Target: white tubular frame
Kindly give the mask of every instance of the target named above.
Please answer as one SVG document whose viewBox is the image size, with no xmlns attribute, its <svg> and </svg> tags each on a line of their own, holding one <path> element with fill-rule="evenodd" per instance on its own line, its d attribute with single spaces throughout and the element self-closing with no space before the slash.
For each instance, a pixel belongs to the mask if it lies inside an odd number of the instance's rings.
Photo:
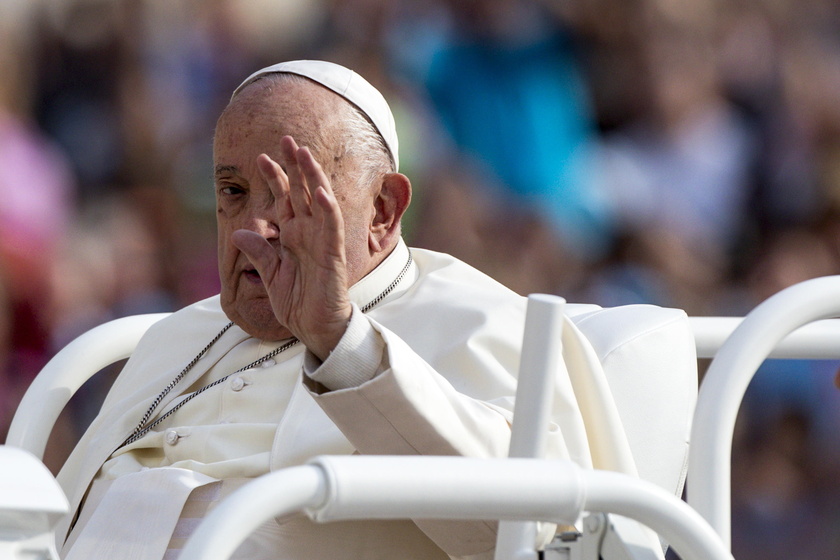
<svg viewBox="0 0 840 560">
<path fill-rule="evenodd" d="M 88 379 L 104 367 L 130 356 L 142 336 L 150 326 L 170 314 L 158 313 L 132 316 L 114 320 L 91 329 L 72 341 L 54 356 L 44 367 L 24 395 L 10 426 L 6 441 L 7 445 L 25 449 L 42 460 L 52 428 L 72 396 Z"/>
<path fill-rule="evenodd" d="M 179 558 L 183 560 L 227 560 L 244 539 L 261 524 L 275 517 L 302 510 L 318 521 L 357 519 L 494 519 L 521 521 L 540 520 L 568 524 L 574 522 L 584 510 L 614 513 L 634 518 L 656 531 L 671 543 L 684 560 L 732 560 L 732 556 L 705 520 L 685 503 L 654 484 L 613 472 L 583 470 L 571 462 L 530 459 L 478 459 L 458 457 L 331 456 L 315 458 L 310 465 L 276 471 L 259 478 L 237 490 L 208 515 L 189 539 Z"/>
<path fill-rule="evenodd" d="M 556 374 L 562 363 L 562 345 L 561 341 L 566 300 L 556 295 L 533 294 L 528 297 L 526 318 L 509 448 L 509 458 L 544 458 L 547 436 L 547 427 L 550 421 L 552 395 Z M 534 547 L 537 533 L 536 521 L 504 521 L 499 524 L 495 560 L 536 560 L 537 554 Z"/>
<path fill-rule="evenodd" d="M 795 330 L 781 340 L 769 353 L 768 358 L 793 359 L 840 359 L 840 318 L 814 321 Z M 698 358 L 714 358 L 726 340 L 745 319 L 739 317 L 688 317 L 694 335 Z"/>
<path fill-rule="evenodd" d="M 788 288 L 772 296 L 748 314 L 721 346 L 710 366 L 701 385 L 691 433 L 691 450 L 688 469 L 687 500 L 713 527 L 728 548 L 731 538 L 731 451 L 736 417 L 748 385 L 763 361 L 769 356 L 838 357 L 838 338 L 831 339 L 832 333 L 837 332 L 837 321 L 821 321 L 800 332 L 793 332 L 811 322 L 840 315 L 840 276 L 830 276 L 806 281 Z M 814 341 L 805 341 L 810 331 L 815 335 Z M 781 351 L 773 353 L 778 344 Z"/>
</svg>

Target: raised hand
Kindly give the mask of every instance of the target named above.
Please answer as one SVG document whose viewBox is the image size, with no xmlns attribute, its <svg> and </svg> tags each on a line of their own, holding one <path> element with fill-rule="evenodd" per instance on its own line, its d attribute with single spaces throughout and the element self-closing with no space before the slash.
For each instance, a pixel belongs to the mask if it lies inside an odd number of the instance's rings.
<svg viewBox="0 0 840 560">
<path fill-rule="evenodd" d="M 260 274 L 276 318 L 312 352 L 324 361 L 344 333 L 352 311 L 349 299 L 343 216 L 326 174 L 307 148 L 298 146 L 290 136 L 284 136 L 280 144 L 285 169 L 264 153 L 258 157 L 257 164 L 261 174 L 271 191 L 278 220 L 280 243 L 279 250 L 257 233 L 246 229 L 233 232 L 232 241 L 248 258 Z"/>
</svg>

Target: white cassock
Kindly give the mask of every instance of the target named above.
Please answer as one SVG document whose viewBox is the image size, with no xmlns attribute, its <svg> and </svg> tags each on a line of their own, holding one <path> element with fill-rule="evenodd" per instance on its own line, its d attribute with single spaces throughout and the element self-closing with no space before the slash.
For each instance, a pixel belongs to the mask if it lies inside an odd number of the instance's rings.
<svg viewBox="0 0 840 560">
<path fill-rule="evenodd" d="M 250 479 L 325 454 L 407 454 L 500 457 L 507 455 L 526 300 L 468 265 L 446 255 L 411 248 L 413 262 L 396 288 L 366 314 L 359 310 L 391 285 L 408 262 L 409 250 L 402 242 L 381 265 L 350 289 L 355 309 L 347 332 L 323 365 L 299 343 L 258 367 L 235 374 L 186 403 L 141 439 L 121 447 L 160 392 L 229 321 L 220 308 L 218 296 L 193 304 L 151 327 L 111 389 L 100 412 L 58 475 L 74 513 L 57 532 L 61 542 L 72 526 L 62 554 L 67 560 L 152 560 L 176 558 L 188 535 L 215 504 Z M 377 559 L 492 558 L 496 526 L 486 522 L 416 521 L 359 521 L 318 524 L 299 514 L 266 522 L 233 556 L 250 560 Z M 556 380 L 548 453 L 552 458 L 568 458 L 585 467 L 606 468 L 635 474 L 637 469 L 610 386 L 595 352 L 573 322 L 566 321 L 563 338 L 566 368 Z M 170 409 L 190 393 L 249 364 L 282 344 L 254 339 L 234 325 L 217 341 L 157 407 L 155 417 Z M 693 342 L 679 331 L 664 342 L 693 348 Z M 547 525 L 541 538 L 549 539 L 554 528 Z M 681 402 L 692 395 L 677 395 Z"/>
</svg>

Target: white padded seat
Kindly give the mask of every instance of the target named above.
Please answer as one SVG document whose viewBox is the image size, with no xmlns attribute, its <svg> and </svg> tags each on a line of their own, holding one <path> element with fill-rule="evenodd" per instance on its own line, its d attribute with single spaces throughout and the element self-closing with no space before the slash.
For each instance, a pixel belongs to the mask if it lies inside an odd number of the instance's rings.
<svg viewBox="0 0 840 560">
<path fill-rule="evenodd" d="M 687 467 L 689 438 L 698 389 L 697 362 L 693 333 L 686 313 L 681 310 L 650 305 L 631 305 L 608 308 L 587 304 L 567 304 L 565 312 L 591 343 L 604 369 L 617 406 L 640 477 L 678 495 L 682 492 Z"/>
</svg>

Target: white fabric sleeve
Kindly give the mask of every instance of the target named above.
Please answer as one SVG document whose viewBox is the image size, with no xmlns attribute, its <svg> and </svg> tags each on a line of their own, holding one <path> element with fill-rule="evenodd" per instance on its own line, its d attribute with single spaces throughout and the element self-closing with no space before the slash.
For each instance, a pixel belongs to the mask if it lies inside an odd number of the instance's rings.
<svg viewBox="0 0 840 560">
<path fill-rule="evenodd" d="M 378 362 L 386 367 L 378 374 L 357 386 L 341 390 L 325 391 L 304 380 L 313 398 L 359 452 L 365 454 L 423 455 L 458 455 L 474 457 L 504 457 L 507 453 L 510 437 L 509 412 L 501 404 L 510 402 L 504 399 L 496 404 L 463 393 L 415 352 L 408 344 L 393 332 L 360 313 L 360 317 L 382 342 L 385 357 Z M 452 558 L 463 560 L 490 560 L 493 556 L 498 523 L 484 520 L 464 521 L 415 519 L 415 524 Z M 477 382 L 491 383 L 497 376 L 507 376 L 493 360 L 484 361 L 479 351 L 473 359 L 464 364 L 465 376 L 474 376 Z M 550 434 L 549 448 L 565 447 L 562 442 L 563 435 L 559 429 Z M 539 544 L 544 546 L 554 533 L 554 525 L 546 525 Z M 322 366 L 337 355 L 335 350 Z M 516 388 L 511 382 L 509 389 L 512 393 Z"/>
<path fill-rule="evenodd" d="M 353 308 L 350 320 L 344 335 L 325 361 L 321 362 L 317 356 L 307 350 L 304 356 L 304 374 L 328 390 L 337 390 L 357 387 L 372 379 L 388 367 L 388 363 L 383 363 L 385 343 L 381 335 L 374 329 L 356 304 L 352 304 Z"/>
</svg>

